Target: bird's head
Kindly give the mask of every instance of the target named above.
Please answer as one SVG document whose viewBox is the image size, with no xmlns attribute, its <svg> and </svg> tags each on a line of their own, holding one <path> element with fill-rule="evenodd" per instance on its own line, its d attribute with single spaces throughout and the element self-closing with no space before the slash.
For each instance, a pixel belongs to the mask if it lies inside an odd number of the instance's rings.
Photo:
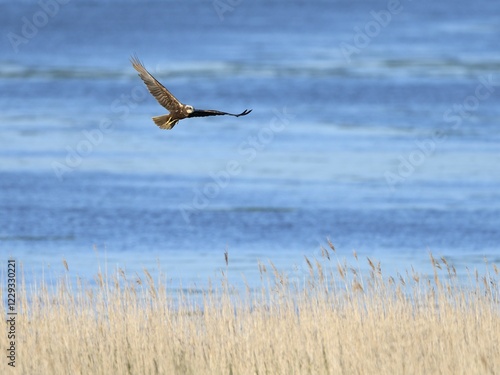
<svg viewBox="0 0 500 375">
<path fill-rule="evenodd" d="M 185 112 L 186 110 L 187 114 L 190 114 L 194 112 L 194 110 L 193 106 L 189 105 L 186 105 L 185 108 Z"/>
</svg>

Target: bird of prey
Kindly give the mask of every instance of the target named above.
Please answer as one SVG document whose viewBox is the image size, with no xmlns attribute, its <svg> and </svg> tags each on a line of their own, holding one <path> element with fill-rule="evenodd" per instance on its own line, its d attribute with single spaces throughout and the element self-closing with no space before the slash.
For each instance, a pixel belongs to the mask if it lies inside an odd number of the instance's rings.
<svg viewBox="0 0 500 375">
<path fill-rule="evenodd" d="M 155 117 L 152 118 L 156 125 L 162 129 L 171 129 L 182 119 L 194 117 L 201 117 L 223 115 L 228 115 L 237 117 L 244 116 L 250 113 L 252 110 L 246 110 L 239 114 L 235 114 L 214 110 L 199 110 L 190 105 L 186 105 L 180 102 L 178 99 L 147 71 L 141 62 L 136 56 L 131 56 L 131 62 L 134 68 L 138 71 L 139 75 L 146 85 L 149 91 L 163 107 L 169 111 L 169 114 Z"/>
</svg>

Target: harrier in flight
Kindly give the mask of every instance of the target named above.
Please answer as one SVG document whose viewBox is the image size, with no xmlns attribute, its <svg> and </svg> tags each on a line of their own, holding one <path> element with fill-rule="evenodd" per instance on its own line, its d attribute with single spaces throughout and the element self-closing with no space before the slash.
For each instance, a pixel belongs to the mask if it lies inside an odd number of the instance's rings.
<svg viewBox="0 0 500 375">
<path fill-rule="evenodd" d="M 146 85 L 150 92 L 162 106 L 168 110 L 170 114 L 154 117 L 152 118 L 156 125 L 162 129 L 171 129 L 182 119 L 194 117 L 201 117 L 223 115 L 229 115 L 237 117 L 249 114 L 252 110 L 246 110 L 239 114 L 233 114 L 216 110 L 201 110 L 195 109 L 190 105 L 186 105 L 182 103 L 176 98 L 158 81 L 148 72 L 140 61 L 136 56 L 132 56 L 131 61 L 134 68 L 138 71 L 139 75 Z"/>
</svg>

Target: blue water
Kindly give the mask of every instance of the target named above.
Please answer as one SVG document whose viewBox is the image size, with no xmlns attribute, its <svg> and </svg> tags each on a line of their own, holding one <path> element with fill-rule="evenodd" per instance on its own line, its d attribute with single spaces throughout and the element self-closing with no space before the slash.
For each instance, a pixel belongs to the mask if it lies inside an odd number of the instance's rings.
<svg viewBox="0 0 500 375">
<path fill-rule="evenodd" d="M 217 8 L 212 1 L 70 1 L 63 5 L 49 0 L 42 6 L 36 2 L 0 2 L 1 47 L 0 74 L 0 261 L 15 256 L 32 278 L 43 273 L 64 274 L 62 259 L 67 259 L 71 273 L 91 279 L 101 263 L 133 273 L 159 266 L 173 280 L 201 284 L 224 268 L 224 250 L 229 252 L 231 272 L 237 277 L 243 272 L 251 282 L 257 275 L 257 261 L 269 259 L 292 274 L 301 271 L 305 257 L 320 258 L 320 247 L 330 237 L 341 259 L 356 251 L 358 256 L 378 259 L 389 272 L 415 267 L 427 270 L 429 252 L 449 258 L 457 267 L 480 268 L 485 260 L 500 262 L 500 2 L 434 1 L 222 1 L 227 7 Z M 171 131 L 160 131 L 150 119 L 165 112 L 149 94 L 128 61 L 132 53 L 183 102 L 199 107 L 238 112 L 250 107 L 254 111 L 246 117 L 197 118 L 182 121 Z"/>
</svg>

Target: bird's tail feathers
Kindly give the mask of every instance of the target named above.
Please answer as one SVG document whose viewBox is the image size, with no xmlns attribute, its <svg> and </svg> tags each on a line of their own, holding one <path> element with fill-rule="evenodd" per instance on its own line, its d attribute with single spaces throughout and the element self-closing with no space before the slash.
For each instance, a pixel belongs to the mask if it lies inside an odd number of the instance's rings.
<svg viewBox="0 0 500 375">
<path fill-rule="evenodd" d="M 161 115 L 163 116 L 158 116 L 152 118 L 156 125 L 162 129 L 166 129 L 169 130 L 171 129 L 177 124 L 178 120 L 172 119 L 171 119 L 170 115 Z"/>
</svg>

